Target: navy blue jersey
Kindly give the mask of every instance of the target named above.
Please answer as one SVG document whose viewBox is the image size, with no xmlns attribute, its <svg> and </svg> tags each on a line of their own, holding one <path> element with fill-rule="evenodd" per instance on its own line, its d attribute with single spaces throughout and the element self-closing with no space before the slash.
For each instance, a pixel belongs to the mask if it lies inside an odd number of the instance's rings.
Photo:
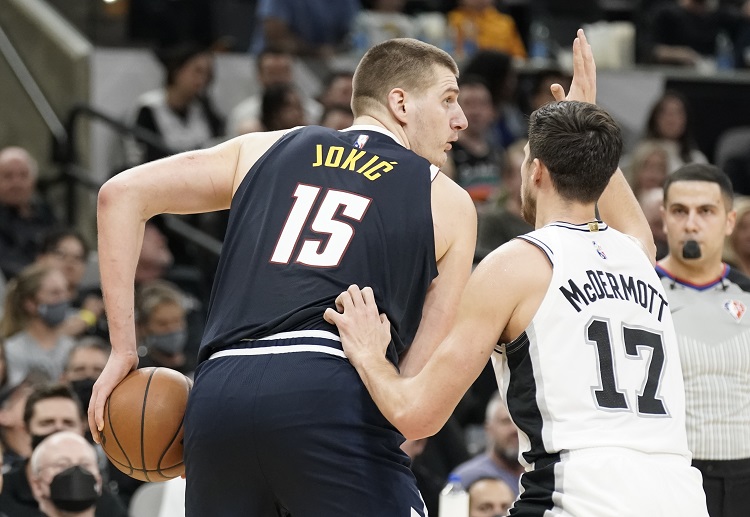
<svg viewBox="0 0 750 517">
<path fill-rule="evenodd" d="M 431 206 L 431 167 L 429 162 L 399 144 L 391 134 L 372 126 L 359 126 L 342 131 L 310 126 L 291 131 L 271 147 L 249 171 L 233 197 L 228 227 L 210 302 L 207 323 L 199 355 L 201 361 L 223 347 L 235 345 L 243 339 L 255 339 L 291 330 L 337 330 L 322 319 L 325 308 L 334 307 L 335 298 L 351 284 L 373 287 L 379 310 L 386 313 L 392 324 L 393 341 L 387 354 L 394 363 L 413 339 L 420 320 L 427 289 L 437 274 Z"/>
</svg>

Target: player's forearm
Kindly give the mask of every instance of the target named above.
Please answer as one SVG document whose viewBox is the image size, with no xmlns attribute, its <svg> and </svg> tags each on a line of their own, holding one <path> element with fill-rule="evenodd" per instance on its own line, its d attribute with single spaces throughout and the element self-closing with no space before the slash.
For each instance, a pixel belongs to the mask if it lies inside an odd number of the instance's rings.
<svg viewBox="0 0 750 517">
<path fill-rule="evenodd" d="M 618 168 L 601 197 L 599 203 L 599 209 L 603 221 L 614 228 L 639 240 L 643 245 L 650 259 L 655 261 L 656 248 L 651 230 L 639 204 L 620 169 Z"/>
<path fill-rule="evenodd" d="M 114 351 L 123 354 L 135 353 L 134 291 L 134 277 L 142 240 L 145 221 L 140 214 L 140 208 L 125 183 L 110 181 L 102 187 L 99 194 L 97 212 L 98 234 L 98 250 L 101 281 L 111 341 Z"/>
<path fill-rule="evenodd" d="M 385 418 L 401 432 L 406 438 L 413 439 L 422 438 L 430 434 L 422 434 L 423 425 L 418 420 L 424 421 L 424 417 L 418 410 L 418 399 L 411 390 L 410 383 L 410 378 L 405 378 L 399 375 L 393 364 L 384 358 L 369 357 L 365 359 L 351 361 L 356 369 L 372 398 Z"/>
</svg>

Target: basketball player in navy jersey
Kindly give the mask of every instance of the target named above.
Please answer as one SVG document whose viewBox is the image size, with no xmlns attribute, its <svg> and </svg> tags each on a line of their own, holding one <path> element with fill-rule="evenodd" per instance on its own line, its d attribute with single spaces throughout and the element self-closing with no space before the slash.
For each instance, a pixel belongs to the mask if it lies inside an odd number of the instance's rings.
<svg viewBox="0 0 750 517">
<path fill-rule="evenodd" d="M 524 216 L 537 229 L 500 247 L 482 260 L 472 275 L 463 294 L 455 326 L 418 375 L 400 375 L 382 356 L 389 339 L 387 315 L 379 316 L 371 289 L 353 286 L 336 301 L 343 314 L 327 309 L 326 318 L 338 325 L 345 352 L 385 416 L 410 439 L 430 435 L 438 430 L 491 356 L 500 388 L 519 433 L 520 459 L 527 471 L 521 476 L 521 492 L 509 515 L 528 517 L 554 515 L 584 517 L 647 516 L 708 516 L 699 472 L 691 466 L 685 428 L 685 398 L 676 337 L 664 290 L 653 268 L 655 248 L 647 222 L 617 166 L 622 148 L 621 132 L 612 118 L 595 105 L 595 62 L 581 30 L 574 44 L 574 79 L 566 99 L 558 86 L 552 89 L 557 100 L 532 113 L 525 161 L 521 167 Z M 595 205 L 599 199 L 602 220 L 595 219 Z"/>
<path fill-rule="evenodd" d="M 458 299 L 470 273 L 476 233 L 476 214 L 468 194 L 437 170 L 467 121 L 458 103 L 457 66 L 447 53 L 416 40 L 400 39 L 374 46 L 363 58 L 355 73 L 352 106 L 356 118 L 354 127 L 341 131 L 312 126 L 284 131 L 244 135 L 207 150 L 185 153 L 134 168 L 111 179 L 100 191 L 98 213 L 100 267 L 113 351 L 93 390 L 88 419 L 95 437 L 102 427 L 103 405 L 112 390 L 137 364 L 133 318 L 133 277 L 145 221 L 159 213 L 189 213 L 230 208 L 230 219 L 215 280 L 193 388 L 185 417 L 186 510 L 188 516 L 268 516 L 288 512 L 295 516 L 425 516 L 425 509 L 400 444 L 405 438 L 380 414 L 357 374 L 345 358 L 335 327 L 323 319 L 325 308 L 332 308 L 339 293 L 354 282 L 371 285 L 393 324 L 393 343 L 387 352 L 391 363 L 412 374 L 420 370 L 453 321 Z M 408 346 L 418 338 L 420 347 Z"/>
</svg>

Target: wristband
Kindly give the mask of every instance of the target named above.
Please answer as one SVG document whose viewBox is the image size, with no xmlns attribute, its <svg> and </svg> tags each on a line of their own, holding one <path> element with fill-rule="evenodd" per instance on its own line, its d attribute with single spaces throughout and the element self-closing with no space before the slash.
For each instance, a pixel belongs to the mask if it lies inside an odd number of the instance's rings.
<svg viewBox="0 0 750 517">
<path fill-rule="evenodd" d="M 91 311 L 87 309 L 81 309 L 78 313 L 79 318 L 83 320 L 87 325 L 87 326 L 91 327 L 95 325 L 97 320 L 97 316 Z"/>
</svg>

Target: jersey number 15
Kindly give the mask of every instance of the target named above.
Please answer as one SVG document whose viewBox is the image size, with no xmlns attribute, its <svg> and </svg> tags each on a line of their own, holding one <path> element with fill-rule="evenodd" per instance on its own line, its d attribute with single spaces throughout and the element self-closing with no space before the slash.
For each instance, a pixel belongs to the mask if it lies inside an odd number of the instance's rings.
<svg viewBox="0 0 750 517">
<path fill-rule="evenodd" d="M 322 190 L 321 187 L 299 184 L 293 195 L 295 200 L 279 237 L 271 258 L 271 263 L 288 264 L 297 248 L 301 233 L 307 227 L 313 232 L 330 236 L 324 245 L 322 239 L 304 239 L 294 262 L 316 267 L 335 267 L 339 265 L 355 233 L 355 229 L 348 223 L 337 219 L 343 217 L 356 221 L 361 221 L 373 199 L 346 191 L 327 189 L 324 193 L 318 208 L 313 217 L 311 215 Z"/>
</svg>

